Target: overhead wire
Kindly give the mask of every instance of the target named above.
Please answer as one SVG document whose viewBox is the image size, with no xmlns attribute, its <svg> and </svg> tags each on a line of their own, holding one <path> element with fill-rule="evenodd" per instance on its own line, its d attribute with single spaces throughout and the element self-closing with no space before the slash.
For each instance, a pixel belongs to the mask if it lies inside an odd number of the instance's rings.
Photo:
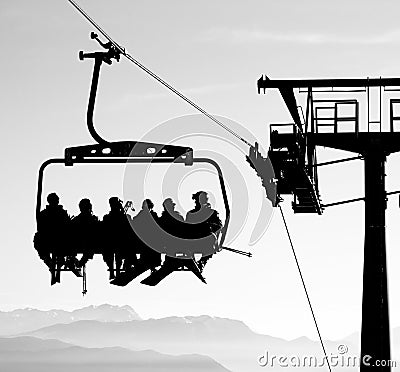
<svg viewBox="0 0 400 372">
<path fill-rule="evenodd" d="M 294 247 L 288 227 L 283 212 L 281 205 L 278 204 L 284 224 L 290 244 L 291 248 L 297 267 L 299 273 L 303 288 L 305 292 L 307 299 L 308 303 L 318 335 L 319 339 L 327 364 L 329 371 L 332 372 L 331 368 L 324 343 L 322 338 L 316 318 L 311 301 L 309 295 L 304 279 L 296 253 Z"/>
<path fill-rule="evenodd" d="M 102 34 L 118 51 L 122 55 L 156 80 L 168 89 L 211 120 L 247 145 L 252 147 L 253 145 L 237 133 L 190 99 L 167 82 L 132 56 L 122 47 L 111 38 L 84 10 L 73 0 L 67 0 Z M 330 372 L 332 372 L 325 347 L 322 338 L 315 315 L 308 292 L 298 260 L 287 225 L 281 206 L 279 204 L 279 207 L 293 254 L 301 280 L 307 299 L 322 348 Z"/>
<path fill-rule="evenodd" d="M 253 145 L 244 138 L 237 133 L 208 112 L 164 80 L 162 78 L 145 66 L 132 56 L 122 47 L 111 38 L 82 8 L 73 0 L 67 0 L 102 34 L 102 35 L 109 40 L 112 44 L 118 51 L 121 54 L 160 83 L 172 92 L 178 96 L 198 111 L 210 119 L 215 123 L 237 138 L 248 146 L 252 147 Z"/>
</svg>

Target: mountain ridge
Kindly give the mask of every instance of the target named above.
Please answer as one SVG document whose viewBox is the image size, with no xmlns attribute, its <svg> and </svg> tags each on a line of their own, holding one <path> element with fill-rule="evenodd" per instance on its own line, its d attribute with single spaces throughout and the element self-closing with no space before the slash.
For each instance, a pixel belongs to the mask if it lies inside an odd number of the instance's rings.
<svg viewBox="0 0 400 372">
<path fill-rule="evenodd" d="M 10 311 L 0 311 L 0 336 L 10 335 L 15 334 L 32 331 L 41 328 L 57 324 L 66 324 L 81 320 L 95 320 L 105 322 L 121 322 L 133 320 L 140 320 L 142 319 L 133 308 L 128 305 L 120 306 L 105 304 L 97 306 L 92 305 L 71 311 L 57 309 L 45 310 L 40 310 L 32 308 L 17 309 Z"/>
<path fill-rule="evenodd" d="M 241 321 L 205 316 L 197 317 L 171 317 L 119 323 L 105 323 L 94 321 L 81 321 L 68 324 L 61 324 L 43 328 L 32 332 L 28 335 L 44 339 L 53 338 L 84 347 L 101 347 L 118 346 L 132 350 L 143 350 L 150 349 L 170 355 L 195 354 L 207 355 L 232 371 L 259 371 L 258 359 L 268 351 L 269 355 L 321 355 L 321 349 L 320 344 L 305 337 L 289 341 L 279 338 L 255 333 Z M 337 352 L 337 343 L 326 342 L 326 346 L 329 351 Z M 348 350 L 352 350 L 351 344 Z"/>
<path fill-rule="evenodd" d="M 119 347 L 101 348 L 89 348 L 63 343 L 56 340 L 51 340 L 56 346 L 49 345 L 49 341 L 31 337 L 16 338 L 0 338 L 0 370 L 20 372 L 26 371 L 28 366 L 30 371 L 38 371 L 49 372 L 54 370 L 67 372 L 79 365 L 79 372 L 94 371 L 105 372 L 110 370 L 117 371 L 174 371 L 178 370 L 193 371 L 206 370 L 216 372 L 228 372 L 230 371 L 208 356 L 196 354 L 174 356 L 161 353 L 151 350 L 134 351 Z M 27 349 L 27 343 L 31 344 Z"/>
<path fill-rule="evenodd" d="M 258 359 L 263 355 L 290 356 L 311 356 L 322 357 L 321 344 L 316 340 L 312 340 L 304 336 L 290 340 L 256 333 L 242 321 L 206 315 L 197 316 L 171 316 L 157 319 L 153 318 L 147 319 L 120 321 L 115 322 L 87 319 L 63 323 L 54 324 L 34 330 L 19 333 L 20 337 L 24 335 L 45 340 L 57 340 L 84 348 L 107 348 L 118 347 L 135 351 L 153 350 L 159 353 L 176 356 L 189 354 L 206 355 L 234 372 L 243 371 L 254 372 L 259 370 Z M 354 341 L 354 337 L 348 337 L 343 339 L 334 341 L 324 341 L 328 354 L 337 354 L 339 344 L 345 344 L 348 348 L 348 355 L 359 355 L 359 347 Z M 394 330 L 393 345 L 399 345 L 400 327 Z M 86 307 L 90 311 L 94 307 Z M 301 367 L 297 371 L 302 372 Z"/>
</svg>

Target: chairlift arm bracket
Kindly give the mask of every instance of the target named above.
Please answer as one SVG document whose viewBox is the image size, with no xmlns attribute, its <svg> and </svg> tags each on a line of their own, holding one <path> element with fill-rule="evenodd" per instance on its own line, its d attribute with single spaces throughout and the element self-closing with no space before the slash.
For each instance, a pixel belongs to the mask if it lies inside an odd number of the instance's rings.
<svg viewBox="0 0 400 372">
<path fill-rule="evenodd" d="M 288 85 L 283 85 L 278 87 L 278 88 L 285 103 L 294 122 L 297 126 L 302 133 L 302 126 L 297 103 L 294 93 L 293 88 Z M 262 88 L 264 92 L 269 86 L 270 79 L 265 75 L 265 77 L 261 76 L 257 83 L 258 91 L 260 95 Z"/>
<path fill-rule="evenodd" d="M 94 110 L 97 91 L 101 65 L 104 62 L 111 65 L 113 59 L 118 62 L 120 59 L 120 51 L 111 43 L 103 43 L 98 39 L 98 35 L 93 32 L 91 34 L 91 38 L 97 40 L 100 45 L 108 51 L 102 52 L 86 53 L 82 51 L 79 52 L 79 60 L 94 59 L 94 65 L 91 85 L 88 104 L 87 113 L 87 124 L 89 132 L 95 141 L 99 143 L 104 145 L 110 143 L 100 136 L 94 128 L 93 117 Z"/>
</svg>

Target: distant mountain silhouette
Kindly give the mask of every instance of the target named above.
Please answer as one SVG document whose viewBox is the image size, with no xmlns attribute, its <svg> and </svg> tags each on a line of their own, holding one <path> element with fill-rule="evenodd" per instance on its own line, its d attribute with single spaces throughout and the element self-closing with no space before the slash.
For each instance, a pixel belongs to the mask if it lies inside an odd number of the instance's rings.
<svg viewBox="0 0 400 372">
<path fill-rule="evenodd" d="M 249 372 L 261 371 L 257 359 L 267 351 L 272 355 L 283 356 L 314 356 L 322 358 L 321 345 L 317 342 L 305 337 L 301 337 L 290 341 L 283 339 L 255 333 L 241 321 L 208 316 L 171 317 L 160 319 L 117 321 L 108 321 L 132 316 L 130 307 L 119 308 L 105 305 L 102 312 L 101 321 L 95 320 L 87 320 L 71 321 L 71 316 L 90 317 L 101 307 L 95 308 L 91 307 L 68 313 L 68 320 L 60 324 L 54 324 L 32 331 L 18 332 L 25 335 L 36 337 L 46 340 L 56 340 L 86 348 L 119 347 L 132 350 L 153 350 L 160 353 L 175 355 L 189 354 L 205 355 L 220 363 L 231 371 L 238 372 L 244 371 Z M 359 354 L 358 335 L 354 334 L 342 340 L 325 342 L 328 354 L 337 354 L 339 344 L 345 344 L 348 348 L 347 356 L 355 356 Z M 392 356 L 398 355 L 400 340 L 400 327 L 392 330 Z M 128 310 L 128 314 L 122 310 L 120 318 L 112 315 L 115 310 L 118 314 L 121 309 Z M 13 323 L 16 330 L 22 328 L 17 323 Z M 309 369 L 295 368 L 299 372 Z M 325 371 L 326 367 L 315 369 Z M 54 318 L 63 319 L 59 314 Z M 31 313 L 34 310 L 23 310 Z M 347 372 L 352 371 L 357 369 L 348 369 Z"/>
<path fill-rule="evenodd" d="M 43 340 L 23 337 L 25 338 L 0 338 L 0 370 L 10 372 L 55 372 L 69 372 L 73 371 L 84 372 L 107 372 L 111 371 L 122 372 L 134 371 L 143 372 L 195 371 L 230 372 L 211 358 L 199 355 L 169 356 L 149 350 L 143 351 L 133 351 L 117 347 L 109 348 L 94 348 L 90 349 L 64 344 L 55 340 Z"/>
<path fill-rule="evenodd" d="M 33 337 L 27 336 L 24 337 L 0 338 L 0 352 L 16 351 L 25 352 L 35 352 L 55 350 L 65 349 L 76 345 L 70 344 L 53 339 L 48 339 L 44 340 Z"/>
<path fill-rule="evenodd" d="M 291 356 L 315 355 L 322 358 L 321 348 L 318 342 L 303 337 L 291 341 L 255 333 L 242 322 L 235 320 L 205 316 L 198 317 L 174 317 L 117 323 L 102 323 L 95 321 L 81 321 L 68 324 L 62 324 L 44 328 L 30 333 L 33 336 L 46 339 L 50 338 L 57 339 L 85 347 L 104 347 L 117 346 L 137 350 L 151 349 L 163 353 L 177 355 L 194 353 L 209 356 L 232 371 L 259 371 L 258 358 L 268 350 L 271 354 Z M 337 353 L 337 347 L 340 343 L 327 341 L 328 352 Z M 302 368 L 295 368 L 300 372 Z M 351 351 L 353 346 L 348 345 Z M 316 370 L 325 370 L 325 367 Z"/>
<path fill-rule="evenodd" d="M 103 322 L 122 322 L 141 319 L 137 313 L 129 306 L 114 306 L 105 304 L 98 306 L 90 306 L 70 312 L 62 310 L 53 310 L 43 311 L 29 308 L 16 310 L 8 312 L 0 312 L 0 336 L 23 333 L 44 327 L 62 323 L 69 323 L 81 320 L 95 320 Z"/>
</svg>

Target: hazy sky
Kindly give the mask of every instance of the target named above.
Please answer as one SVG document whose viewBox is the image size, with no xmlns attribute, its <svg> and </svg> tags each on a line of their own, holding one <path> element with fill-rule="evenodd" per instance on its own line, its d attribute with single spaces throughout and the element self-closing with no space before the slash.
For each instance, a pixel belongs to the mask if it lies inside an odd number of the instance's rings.
<svg viewBox="0 0 400 372">
<path fill-rule="evenodd" d="M 89 39 L 91 28 L 66 0 L 48 1 L 18 1 L 2 0 L 0 4 L 0 39 L 2 50 L 0 65 L 0 86 L 2 138 L 1 159 L 0 309 L 7 310 L 19 307 L 58 308 L 70 309 L 91 304 L 130 304 L 143 317 L 207 314 L 241 319 L 257 331 L 289 338 L 305 335 L 315 338 L 316 333 L 279 213 L 275 211 L 266 234 L 254 247 L 247 247 L 263 195 L 257 177 L 249 170 L 240 151 L 244 147 L 226 132 L 218 131 L 202 149 L 219 156 L 232 168 L 233 179 L 227 179 L 232 204 L 232 220 L 242 227 L 241 233 L 230 245 L 235 248 L 253 251 L 252 259 L 225 253 L 217 255 L 206 269 L 207 287 L 189 273 L 174 273 L 158 287 L 150 288 L 134 283 L 124 289 L 108 286 L 105 267 L 100 258 L 88 264 L 88 296 L 81 298 L 81 282 L 67 273 L 60 284 L 51 288 L 49 274 L 32 247 L 37 170 L 46 158 L 62 156 L 65 147 L 92 143 L 84 123 L 92 65 L 91 61 L 79 62 L 78 50 L 97 50 L 96 44 Z M 268 148 L 268 123 L 290 121 L 278 92 L 270 92 L 265 96 L 257 96 L 256 81 L 263 73 L 275 78 L 397 76 L 400 51 L 399 3 L 395 1 L 217 1 L 128 1 L 80 0 L 81 6 L 135 57 L 212 113 L 238 123 Z M 287 197 L 283 205 L 322 333 L 325 338 L 338 338 L 360 329 L 361 319 L 363 227 L 363 204 L 359 203 L 327 209 L 322 216 L 293 215 L 290 206 L 291 198 Z M 111 140 L 148 138 L 160 142 L 176 139 L 180 134 L 188 136 L 179 142 L 193 144 L 214 125 L 204 119 L 198 133 L 190 139 L 184 119 L 172 119 L 195 113 L 191 108 L 134 66 L 123 60 L 118 64 L 103 67 L 94 121 L 100 133 Z M 106 214 L 108 196 L 122 195 L 124 167 L 74 167 L 70 169 L 54 166 L 46 175 L 45 192 L 57 191 L 71 214 L 77 214 L 77 203 L 81 197 L 91 197 L 96 215 Z M 320 172 L 321 195 L 325 203 L 363 195 L 363 166 L 360 161 L 324 168 Z M 399 203 L 397 198 L 390 198 L 387 213 L 387 242 L 391 320 L 392 326 L 400 326 L 400 269 Z M 387 190 L 400 190 L 399 156 L 393 154 L 387 162 Z M 165 139 L 154 129 L 171 120 L 173 130 Z M 350 155 L 321 148 L 320 160 Z M 181 201 L 183 209 L 190 208 L 190 184 L 183 179 L 182 186 L 188 193 Z M 246 190 L 235 192 L 236 173 L 245 181 Z M 249 196 L 245 210 L 235 209 L 235 200 Z M 149 192 L 158 204 L 162 200 L 155 192 L 159 186 L 155 180 Z M 223 152 L 229 147 L 230 156 Z"/>
</svg>

